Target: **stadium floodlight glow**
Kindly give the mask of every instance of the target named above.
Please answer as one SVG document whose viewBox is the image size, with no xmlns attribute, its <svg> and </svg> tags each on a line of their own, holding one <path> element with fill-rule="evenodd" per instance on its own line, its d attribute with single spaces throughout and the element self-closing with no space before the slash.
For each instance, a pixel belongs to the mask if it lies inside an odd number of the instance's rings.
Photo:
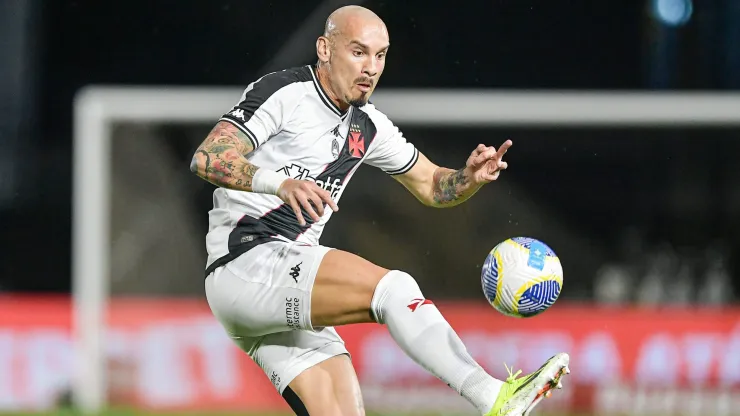
<svg viewBox="0 0 740 416">
<path fill-rule="evenodd" d="M 652 0 L 652 12 L 654 17 L 662 23 L 669 26 L 680 26 L 685 24 L 690 20 L 693 13 L 693 0 Z"/>
<path fill-rule="evenodd" d="M 77 93 L 74 101 L 72 270 L 73 284 L 73 335 L 78 366 L 73 385 L 75 401 L 82 411 L 96 413 L 106 405 L 105 326 L 110 274 L 110 215 L 112 123 L 123 122 L 166 123 L 213 123 L 236 102 L 243 91 L 242 87 L 99 87 L 86 87 Z M 431 90 L 381 90 L 373 95 L 373 102 L 400 126 L 419 125 L 428 127 L 443 126 L 545 125 L 558 126 L 740 126 L 740 93 L 662 92 L 588 92 L 540 91 Z"/>
</svg>

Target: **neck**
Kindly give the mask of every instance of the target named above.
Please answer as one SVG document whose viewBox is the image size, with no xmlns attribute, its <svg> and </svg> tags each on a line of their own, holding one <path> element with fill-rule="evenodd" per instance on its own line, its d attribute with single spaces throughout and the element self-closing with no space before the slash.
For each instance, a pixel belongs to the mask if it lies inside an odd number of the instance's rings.
<svg viewBox="0 0 740 416">
<path fill-rule="evenodd" d="M 331 86 L 330 80 L 330 76 L 327 69 L 325 65 L 318 64 L 316 72 L 317 77 L 320 84 L 330 99 L 340 110 L 345 111 L 349 108 L 349 104 L 346 103 L 338 98 L 338 94 L 336 94 Z"/>
</svg>

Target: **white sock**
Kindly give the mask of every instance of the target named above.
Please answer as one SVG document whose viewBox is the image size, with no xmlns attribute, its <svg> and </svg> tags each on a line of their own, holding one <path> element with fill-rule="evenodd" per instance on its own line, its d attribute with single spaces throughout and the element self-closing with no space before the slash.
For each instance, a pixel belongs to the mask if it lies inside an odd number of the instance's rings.
<svg viewBox="0 0 740 416">
<path fill-rule="evenodd" d="M 470 356 L 461 340 L 441 314 L 435 305 L 425 299 L 418 285 L 413 277 L 406 273 L 395 270 L 384 276 L 376 287 L 372 301 L 372 311 L 377 322 L 386 325 L 392 337 L 407 355 L 428 371 L 447 384 L 470 402 L 484 415 L 491 410 L 503 382 L 492 377 Z"/>
</svg>

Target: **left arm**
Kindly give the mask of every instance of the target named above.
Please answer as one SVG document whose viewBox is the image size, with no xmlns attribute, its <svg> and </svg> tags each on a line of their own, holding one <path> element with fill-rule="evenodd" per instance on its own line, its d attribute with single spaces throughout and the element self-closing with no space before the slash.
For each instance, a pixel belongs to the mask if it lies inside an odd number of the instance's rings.
<svg viewBox="0 0 740 416">
<path fill-rule="evenodd" d="M 406 187 L 419 201 L 428 206 L 440 208 L 452 207 L 460 204 L 468 199 L 473 195 L 485 184 L 497 179 L 501 171 L 507 168 L 507 163 L 502 160 L 503 156 L 511 145 L 511 141 L 507 140 L 498 150 L 481 144 L 472 152 L 463 168 L 456 170 L 438 166 L 432 162 L 422 154 L 419 154 L 418 162 L 406 173 L 393 177 Z"/>
</svg>

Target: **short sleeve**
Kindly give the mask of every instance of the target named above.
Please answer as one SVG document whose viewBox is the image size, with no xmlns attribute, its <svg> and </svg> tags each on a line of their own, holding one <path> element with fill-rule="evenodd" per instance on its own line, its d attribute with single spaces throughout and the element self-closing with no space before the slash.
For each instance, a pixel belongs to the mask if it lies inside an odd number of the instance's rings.
<svg viewBox="0 0 740 416">
<path fill-rule="evenodd" d="M 262 145 L 281 130 L 283 125 L 291 115 L 302 95 L 303 88 L 295 78 L 282 73 L 274 73 L 265 76 L 250 84 L 244 91 L 238 103 L 222 116 L 220 121 L 228 121 L 235 125 L 249 137 L 255 149 Z"/>
<path fill-rule="evenodd" d="M 370 103 L 362 108 L 368 114 L 375 125 L 377 130 L 376 137 L 364 162 L 365 163 L 378 168 L 390 175 L 398 175 L 408 172 L 415 165 L 418 160 L 419 154 L 418 149 L 410 142 L 406 139 L 400 129 L 396 126 L 382 113 L 376 109 Z"/>
</svg>

